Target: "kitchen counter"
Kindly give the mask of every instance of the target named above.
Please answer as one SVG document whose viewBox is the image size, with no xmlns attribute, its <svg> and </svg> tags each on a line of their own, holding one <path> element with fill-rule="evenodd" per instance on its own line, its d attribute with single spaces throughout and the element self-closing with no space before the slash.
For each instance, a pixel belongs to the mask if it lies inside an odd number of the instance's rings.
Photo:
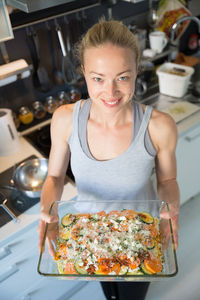
<svg viewBox="0 0 200 300">
<path fill-rule="evenodd" d="M 0 229 L 0 242 L 6 238 L 22 229 L 30 224 L 35 221 L 39 219 L 39 215 L 40 207 L 39 203 L 38 203 L 24 213 L 21 214 L 18 218 L 18 222 L 11 221 L 2 227 Z M 42 157 L 41 153 L 34 148 L 23 136 L 20 136 L 20 147 L 17 152 L 11 155 L 4 157 L 0 157 L 0 172 L 2 172 L 13 166 L 15 164 L 31 156 L 32 155 L 34 155 L 38 157 Z M 76 196 L 77 192 L 76 187 L 72 184 L 69 181 L 64 187 L 64 188 L 61 200 L 66 201 Z"/>
</svg>

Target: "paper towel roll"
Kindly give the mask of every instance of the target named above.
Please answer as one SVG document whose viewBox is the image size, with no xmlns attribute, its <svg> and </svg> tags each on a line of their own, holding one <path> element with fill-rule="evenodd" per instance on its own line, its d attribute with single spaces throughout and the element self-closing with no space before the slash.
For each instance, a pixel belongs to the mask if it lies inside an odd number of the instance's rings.
<svg viewBox="0 0 200 300">
<path fill-rule="evenodd" d="M 4 109 L 0 109 L 0 156 L 7 156 L 16 152 L 19 148 L 20 144 L 19 140 L 19 136 L 14 123 L 12 115 L 12 111 L 10 109 L 6 109 L 2 108 Z"/>
</svg>

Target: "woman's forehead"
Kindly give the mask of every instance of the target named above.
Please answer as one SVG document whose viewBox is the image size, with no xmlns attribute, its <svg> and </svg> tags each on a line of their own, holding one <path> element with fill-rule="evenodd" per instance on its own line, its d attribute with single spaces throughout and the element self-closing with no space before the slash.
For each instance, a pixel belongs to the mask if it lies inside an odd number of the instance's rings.
<svg viewBox="0 0 200 300">
<path fill-rule="evenodd" d="M 110 44 L 105 44 L 107 45 L 102 45 L 98 47 L 92 47 L 85 50 L 84 57 L 84 67 L 96 66 L 103 67 L 115 65 L 117 64 L 120 67 L 135 67 L 136 65 L 135 53 L 129 48 L 121 47 Z"/>
</svg>

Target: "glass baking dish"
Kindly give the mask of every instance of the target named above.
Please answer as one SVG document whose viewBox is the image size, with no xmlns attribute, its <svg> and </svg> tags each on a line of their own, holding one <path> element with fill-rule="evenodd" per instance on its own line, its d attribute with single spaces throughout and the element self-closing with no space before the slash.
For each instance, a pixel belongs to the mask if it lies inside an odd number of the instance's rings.
<svg viewBox="0 0 200 300">
<path fill-rule="evenodd" d="M 67 201 L 58 201 L 53 203 L 50 209 L 50 215 L 58 215 L 59 219 L 59 224 L 47 224 L 43 240 L 43 250 L 40 254 L 37 271 L 40 275 L 69 280 L 84 280 L 107 281 L 148 281 L 163 280 L 161 279 L 172 277 L 176 275 L 178 271 L 177 259 L 176 254 L 172 227 L 170 219 L 164 219 L 160 216 L 160 212 L 169 211 L 167 203 L 159 200 L 133 201 L 120 201 L 116 200 L 100 201 L 86 201 L 71 200 Z M 107 214 L 108 213 L 114 210 L 124 210 L 127 209 L 131 209 L 137 212 L 145 212 L 149 213 L 154 217 L 158 218 L 161 237 L 161 243 L 163 258 L 163 268 L 161 272 L 156 274 L 118 275 L 111 275 L 67 274 L 60 274 L 58 270 L 57 263 L 48 252 L 46 244 L 47 236 L 54 236 L 54 242 L 58 237 L 58 229 L 61 223 L 61 219 L 67 214 L 82 213 L 87 213 L 94 214 L 104 210 Z M 54 244 L 55 251 L 57 242 L 54 243 Z"/>
</svg>

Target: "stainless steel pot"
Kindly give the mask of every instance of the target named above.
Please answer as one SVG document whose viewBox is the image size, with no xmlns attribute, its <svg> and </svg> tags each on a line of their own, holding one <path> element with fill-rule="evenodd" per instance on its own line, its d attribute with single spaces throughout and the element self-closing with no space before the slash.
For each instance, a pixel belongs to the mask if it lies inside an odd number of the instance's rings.
<svg viewBox="0 0 200 300">
<path fill-rule="evenodd" d="M 26 161 L 20 164 L 15 170 L 12 177 L 10 186 L 4 186 L 0 187 L 0 188 L 9 189 L 13 189 L 18 190 L 25 194 L 25 195 L 29 197 L 34 198 L 40 197 L 43 184 L 46 178 L 48 170 L 48 159 L 44 158 L 35 158 Z"/>
</svg>

